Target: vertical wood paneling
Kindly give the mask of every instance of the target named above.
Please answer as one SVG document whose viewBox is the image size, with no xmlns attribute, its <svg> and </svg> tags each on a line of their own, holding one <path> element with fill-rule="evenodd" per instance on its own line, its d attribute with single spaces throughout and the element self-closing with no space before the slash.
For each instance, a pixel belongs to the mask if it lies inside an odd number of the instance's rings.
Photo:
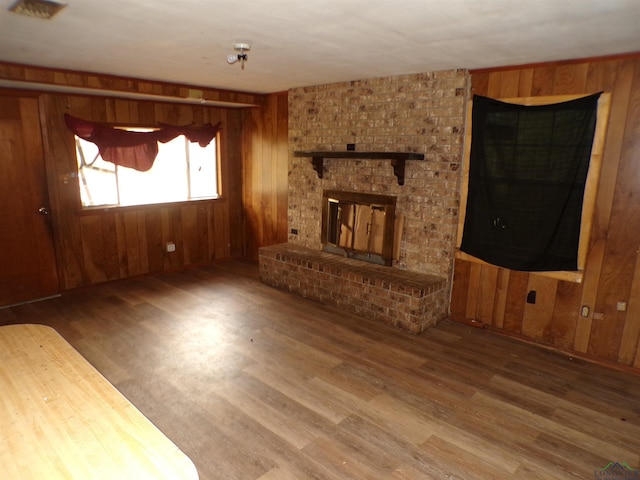
<svg viewBox="0 0 640 480">
<path fill-rule="evenodd" d="M 133 276 L 140 275 L 142 271 L 141 267 L 138 240 L 139 234 L 138 230 L 137 211 L 126 211 L 123 215 L 123 221 L 125 237 L 127 268 L 128 276 Z"/>
<path fill-rule="evenodd" d="M 102 227 L 102 219 L 96 216 L 85 216 L 80 219 L 80 233 L 82 240 L 82 245 L 83 263 L 87 274 L 99 282 L 107 280 L 104 267 L 104 258 L 103 254 L 104 250 L 104 239 Z"/>
<path fill-rule="evenodd" d="M 228 167 L 222 172 L 223 185 L 227 188 L 223 194 L 227 200 L 222 209 L 223 216 L 217 216 L 216 219 L 225 218 L 225 222 L 223 234 L 228 240 L 228 244 L 222 245 L 223 251 L 229 250 L 231 256 L 245 256 L 246 248 L 246 226 L 244 220 L 244 215 L 247 208 L 243 195 L 243 172 L 253 160 L 254 152 L 243 153 L 242 148 L 244 112 L 236 113 L 226 112 L 224 119 L 225 125 L 229 125 L 227 129 L 227 138 L 223 145 L 226 149 L 225 157 L 229 159 Z"/>
<path fill-rule="evenodd" d="M 149 269 L 148 265 L 149 261 L 148 254 L 148 241 L 147 237 L 145 215 L 147 214 L 143 211 L 138 211 L 136 218 L 137 222 L 138 244 L 138 253 L 140 264 L 140 274 L 144 274 L 149 273 Z"/>
<path fill-rule="evenodd" d="M 488 95 L 489 84 L 489 80 L 491 76 L 490 73 L 479 73 L 473 76 L 472 93 L 484 96 Z"/>
<path fill-rule="evenodd" d="M 527 293 L 528 280 L 529 274 L 525 272 L 513 271 L 510 274 L 505 309 L 505 313 L 503 327 L 506 331 L 517 333 L 521 333 L 524 313 L 525 301 Z"/>
<path fill-rule="evenodd" d="M 189 265 L 197 262 L 199 242 L 198 240 L 197 219 L 197 207 L 194 205 L 190 205 L 180 209 L 182 229 L 184 262 L 185 265 Z"/>
<path fill-rule="evenodd" d="M 640 302 L 636 301 L 631 301 L 628 305 L 618 360 L 620 362 L 626 364 L 633 364 L 635 359 L 636 353 L 640 347 Z M 629 297 L 631 299 L 636 299 L 640 298 L 640 254 L 636 253 L 636 260 L 634 272 L 634 276 L 631 287 L 631 291 Z"/>
<path fill-rule="evenodd" d="M 548 340 L 555 304 L 558 280 L 534 274 L 530 274 L 528 279 L 527 292 L 535 292 L 535 303 L 525 303 L 522 324 L 522 334 L 526 336 L 539 340 Z"/>
<path fill-rule="evenodd" d="M 500 86 L 501 74 L 499 73 L 490 75 L 487 84 L 486 92 L 486 96 L 494 98 L 499 98 L 500 96 L 501 84 Z"/>
<path fill-rule="evenodd" d="M 105 261 L 105 274 L 107 279 L 110 280 L 121 278 L 118 245 L 118 240 L 116 227 L 115 214 L 106 214 L 101 216 L 102 220 L 102 230 L 104 239 L 103 250 L 103 254 Z"/>
<path fill-rule="evenodd" d="M 553 93 L 555 73 L 555 68 L 552 66 L 542 66 L 534 69 L 533 74 L 531 91 L 529 96 L 541 96 L 550 95 Z"/>
<path fill-rule="evenodd" d="M 154 106 L 152 102 L 139 102 L 137 106 L 138 120 L 141 125 L 153 125 L 155 121 L 155 113 Z"/>
<path fill-rule="evenodd" d="M 264 139 L 277 139 L 277 122 L 274 115 L 263 115 L 262 126 L 262 162 L 261 175 L 257 178 L 263 186 L 261 207 L 262 211 L 261 227 L 262 233 L 262 239 L 270 239 L 275 237 L 277 224 L 277 189 L 276 182 L 278 178 L 276 167 L 278 165 L 270 160 L 275 158 L 275 151 L 277 147 L 277 141 L 264 141 Z M 274 101 L 274 97 L 272 96 L 266 99 L 264 112 L 272 112 L 277 110 L 277 106 Z"/>
<path fill-rule="evenodd" d="M 276 122 L 278 139 L 275 154 L 276 172 L 277 170 L 276 192 L 278 209 L 277 212 L 277 220 L 276 237 L 273 243 L 278 243 L 287 241 L 288 235 L 288 143 L 288 95 L 276 95 L 277 103 L 277 118 Z"/>
<path fill-rule="evenodd" d="M 604 67 L 594 68 L 590 70 L 594 76 L 587 79 L 587 84 L 597 90 L 601 88 L 612 88 L 612 93 L 610 117 L 605 149 L 603 155 L 603 165 L 599 185 L 586 269 L 584 276 L 584 285 L 581 303 L 596 311 L 596 300 L 602 271 L 617 177 L 621 154 L 628 109 L 628 104 L 636 61 L 621 61 L 616 69 L 611 68 L 608 61 Z M 593 321 L 593 315 L 586 318 L 579 317 L 577 325 L 574 343 L 574 349 L 581 352 L 586 352 L 588 348 Z M 617 73 L 615 80 L 602 72 L 613 70 Z M 606 84 L 600 85 L 595 82 L 606 80 Z"/>
<path fill-rule="evenodd" d="M 129 276 L 128 261 L 126 235 L 126 230 L 124 222 L 124 216 L 122 211 L 118 211 L 114 213 L 115 229 L 118 248 L 118 256 L 119 262 L 120 278 L 125 278 Z"/>
<path fill-rule="evenodd" d="M 586 81 L 585 91 L 588 92 L 594 93 L 598 91 L 614 92 L 616 89 L 616 84 L 618 76 L 618 69 L 621 62 L 612 60 L 610 61 L 605 61 L 589 63 Z"/>
<path fill-rule="evenodd" d="M 572 94 L 576 92 L 584 92 L 589 68 L 589 63 L 584 63 L 582 64 L 577 64 L 561 65 L 555 68 L 554 76 L 553 95 Z"/>
<path fill-rule="evenodd" d="M 216 209 L 214 204 L 213 206 L 209 206 L 206 210 L 207 218 L 207 227 L 208 249 L 208 253 L 210 258 L 219 258 L 220 252 L 216 250 L 216 246 L 218 246 L 221 238 L 219 234 L 220 229 L 216 227 L 218 224 L 216 221 Z"/>
<path fill-rule="evenodd" d="M 477 305 L 477 320 L 485 324 L 492 324 L 493 320 L 495 301 L 495 296 L 497 288 L 498 274 L 498 268 L 490 265 L 482 265 L 482 268 L 480 276 L 479 291 Z"/>
<path fill-rule="evenodd" d="M 242 155 L 246 160 L 245 166 L 246 172 L 243 185 L 245 197 L 244 203 L 248 207 L 246 213 L 247 238 L 246 242 L 247 248 L 246 255 L 251 256 L 250 252 L 256 252 L 264 237 L 264 211 L 262 207 L 265 202 L 266 188 L 262 181 L 263 161 L 264 150 L 262 145 L 264 137 L 262 119 L 259 111 L 254 109 L 250 112 L 250 116 L 244 124 L 246 133 L 243 140 L 243 147 L 246 152 L 252 152 L 251 155 Z"/>
<path fill-rule="evenodd" d="M 470 267 L 471 267 L 470 262 L 460 261 L 454 262 L 453 282 L 450 306 L 450 312 L 451 318 L 458 321 L 462 321 L 466 320 L 466 305 L 469 287 Z"/>
<path fill-rule="evenodd" d="M 640 184 L 640 141 L 640 69 L 635 67 L 628 100 L 628 111 L 620 155 L 620 161 L 612 206 L 602 271 L 599 284 L 596 310 L 604 315 L 603 321 L 593 321 L 589 345 L 589 352 L 599 357 L 615 360 L 618 358 L 627 311 L 617 311 L 617 302 L 627 302 L 630 294 L 637 254 L 640 243 Z"/>
<path fill-rule="evenodd" d="M 461 260 L 456 260 L 451 311 L 462 312 L 476 311 L 475 317 L 465 319 L 487 322 L 488 305 L 493 300 L 492 323 L 494 327 L 569 351 L 582 352 L 595 358 L 640 368 L 640 262 L 638 254 L 640 247 L 640 168 L 640 104 L 640 56 L 630 56 L 625 58 L 567 62 L 512 69 L 485 70 L 477 75 L 472 73 L 472 86 L 474 93 L 491 96 L 513 91 L 513 83 L 517 80 L 517 96 L 535 96 L 569 94 L 589 94 L 604 90 L 611 93 L 611 106 L 588 254 L 582 283 L 574 283 L 498 268 L 494 281 L 483 276 L 477 295 L 471 292 L 473 267 Z M 532 290 L 537 292 L 536 304 L 526 304 L 526 293 Z M 626 302 L 627 311 L 617 310 L 617 302 Z M 588 316 L 582 316 L 582 306 L 588 307 Z"/>
<path fill-rule="evenodd" d="M 224 108 L 171 102 L 177 98 L 184 99 L 188 94 L 188 86 L 76 72 L 63 72 L 52 69 L 0 63 L 0 78 L 17 82 L 32 81 L 47 84 L 89 88 L 129 93 L 146 93 L 165 97 L 166 101 L 133 100 L 115 96 L 104 97 L 83 95 L 41 94 L 39 98 L 41 131 L 42 131 L 56 253 L 62 290 L 119 278 L 183 267 L 188 263 L 202 263 L 242 255 L 245 250 L 243 172 L 255 159 L 277 165 L 278 178 L 269 178 L 271 190 L 277 191 L 277 209 L 268 213 L 271 235 L 286 240 L 287 142 L 287 94 L 278 96 L 272 108 L 258 116 L 259 121 L 269 126 L 270 135 L 276 135 L 276 141 L 268 159 L 268 150 L 246 151 L 242 158 L 241 142 L 246 109 Z M 159 206 L 129 207 L 125 209 L 81 211 L 80 193 L 74 175 L 77 170 L 73 140 L 63 121 L 65 112 L 95 122 L 148 126 L 166 123 L 179 125 L 223 122 L 220 136 L 222 197 L 216 200 L 198 202 L 195 216 L 190 204 L 174 207 Z M 261 111 L 265 95 L 203 88 L 203 98 L 214 101 L 249 104 Z M 176 241 L 177 251 L 172 255 L 165 251 L 166 241 Z M 261 210 L 256 208 L 257 222 L 263 222 Z M 184 224 L 177 220 L 184 216 Z"/>
<path fill-rule="evenodd" d="M 167 209 L 167 220 L 166 241 L 175 243 L 176 248 L 175 252 L 171 252 L 167 254 L 167 258 L 170 269 L 176 269 L 183 265 L 186 265 L 185 259 L 184 238 L 183 225 L 182 221 L 181 208 L 174 206 L 172 206 Z"/>
<path fill-rule="evenodd" d="M 232 215 L 234 228 L 241 229 L 243 224 L 237 223 L 242 211 L 240 182 L 242 178 L 239 143 L 243 113 L 238 109 L 228 109 L 112 98 L 49 94 L 41 96 L 43 130 L 46 130 L 45 162 L 51 172 L 50 193 L 54 203 L 52 207 L 60 275 L 65 289 L 154 272 L 159 272 L 231 257 L 231 239 L 243 239 L 242 231 L 231 234 Z M 72 135 L 63 123 L 63 115 L 68 112 L 83 119 L 106 123 L 152 125 L 160 123 L 188 124 L 197 119 L 215 122 L 222 120 L 221 143 L 223 151 L 221 168 L 225 177 L 225 195 L 222 199 L 181 204 L 133 207 L 118 209 L 81 211 L 79 189 L 74 174 L 77 169 Z M 170 254 L 164 250 L 167 241 L 176 242 L 176 252 Z M 220 213 L 214 218 L 208 214 L 215 208 Z M 242 245 L 236 245 L 237 252 L 242 250 Z M 226 208 L 233 201 L 232 207 Z"/>
<path fill-rule="evenodd" d="M 81 203 L 80 198 L 80 190 L 75 186 L 69 173 L 75 171 L 75 147 L 74 142 L 69 140 L 67 133 L 62 121 L 62 116 L 74 102 L 77 97 L 69 97 L 48 95 L 40 97 L 42 130 L 45 135 L 44 144 L 44 151 L 47 174 L 49 178 L 49 193 L 52 200 L 52 217 L 54 224 L 54 234 L 61 289 L 66 289 L 85 284 L 88 277 L 84 259 L 83 242 L 81 234 L 80 219 L 76 213 Z"/>
<path fill-rule="evenodd" d="M 465 318 L 472 319 L 476 319 L 477 316 L 480 279 L 482 264 L 472 263 L 470 267 L 469 278 L 469 285 L 467 291 Z"/>
<path fill-rule="evenodd" d="M 147 243 L 148 247 L 147 254 L 149 272 L 159 272 L 163 270 L 164 266 L 164 247 L 162 233 L 161 212 L 157 209 L 150 209 L 145 212 L 145 228 L 147 235 Z"/>
<path fill-rule="evenodd" d="M 216 258 L 222 259 L 233 255 L 231 249 L 231 245 L 233 244 L 230 230 L 232 225 L 230 221 L 231 214 L 231 210 L 228 203 L 218 204 L 213 205 L 216 212 L 216 233 L 215 237 L 216 241 Z"/>
<path fill-rule="evenodd" d="M 580 301 L 582 288 L 580 284 L 564 281 L 560 281 L 557 288 L 551 326 L 549 333 L 548 342 L 554 345 L 567 349 L 572 348 L 577 324 L 577 320 L 580 314 Z"/>
<path fill-rule="evenodd" d="M 497 275 L 496 288 L 493 313 L 493 320 L 492 324 L 498 328 L 504 328 L 504 324 L 507 301 L 509 290 L 508 291 L 510 276 L 510 271 L 505 269 L 500 268 Z"/>
<path fill-rule="evenodd" d="M 41 70 L 31 69 L 26 69 L 24 79 L 28 81 L 36 82 L 40 82 L 53 83 L 55 80 L 54 72 L 52 71 Z"/>
<path fill-rule="evenodd" d="M 504 98 L 515 97 L 518 95 L 520 84 L 520 70 L 507 70 L 502 72 L 501 71 L 499 82 L 499 91 L 498 98 Z"/>
<path fill-rule="evenodd" d="M 175 236 L 172 223 L 170 221 L 170 212 L 169 208 L 165 207 L 160 210 L 161 220 L 162 244 L 164 247 L 169 242 L 175 242 Z M 170 254 L 163 255 L 163 270 L 169 270 L 173 268 Z M 178 248 L 177 244 L 175 248 Z"/>
<path fill-rule="evenodd" d="M 245 210 L 247 257 L 257 259 L 259 247 L 287 242 L 288 152 L 288 110 L 287 95 L 283 94 L 268 95 L 262 108 L 249 111 L 243 126 L 242 145 L 245 165 L 243 191 Z"/>
<path fill-rule="evenodd" d="M 130 108 L 131 102 L 124 100 L 114 99 L 113 102 L 114 106 L 113 117 L 114 115 L 113 122 L 122 122 L 126 124 L 130 124 L 133 123 L 132 116 L 130 113 Z"/>
<path fill-rule="evenodd" d="M 19 97 L 0 95 L 0 249 L 0 305 L 6 305 L 56 294 L 60 291 L 59 286 L 55 249 L 51 232 L 51 218 L 36 214 L 39 208 L 46 208 L 50 214 L 49 187 L 43 157 L 42 130 L 39 123 L 40 114 L 38 100 L 32 95 Z"/>
<path fill-rule="evenodd" d="M 189 89 L 193 87 L 189 85 L 158 82 L 107 75 L 94 74 L 83 72 L 70 72 L 44 67 L 29 66 L 10 63 L 0 62 L 0 78 L 17 82 L 27 81 L 68 87 L 94 88 L 98 90 L 106 90 L 115 93 L 122 92 L 125 97 L 129 94 L 134 93 L 152 94 L 166 97 L 167 102 L 187 98 Z M 199 86 L 203 99 L 211 101 L 257 105 L 261 102 L 263 95 L 244 92 L 237 92 Z"/>
<path fill-rule="evenodd" d="M 197 239 L 196 242 L 197 245 L 196 250 L 193 254 L 193 264 L 201 264 L 206 262 L 212 257 L 209 257 L 208 230 L 208 217 L 207 213 L 208 209 L 206 205 L 200 204 L 197 206 L 196 221 L 196 229 L 195 234 Z"/>
<path fill-rule="evenodd" d="M 525 68 L 520 71 L 518 91 L 517 97 L 524 97 L 531 96 L 533 83 L 534 69 L 532 68 Z"/>
</svg>

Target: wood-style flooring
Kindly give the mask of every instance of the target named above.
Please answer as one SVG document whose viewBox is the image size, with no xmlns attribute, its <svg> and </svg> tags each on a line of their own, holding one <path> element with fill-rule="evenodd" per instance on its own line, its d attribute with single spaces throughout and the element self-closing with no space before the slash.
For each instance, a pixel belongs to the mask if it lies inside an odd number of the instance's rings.
<svg viewBox="0 0 640 480">
<path fill-rule="evenodd" d="M 261 285 L 255 263 L 230 262 L 165 275 L 116 282 L 67 293 L 62 297 L 0 310 L 0 323 L 43 323 L 55 328 L 195 462 L 202 480 L 411 479 L 595 479 L 611 461 L 640 468 L 640 377 L 573 358 L 480 329 L 447 321 L 417 336 Z"/>
</svg>

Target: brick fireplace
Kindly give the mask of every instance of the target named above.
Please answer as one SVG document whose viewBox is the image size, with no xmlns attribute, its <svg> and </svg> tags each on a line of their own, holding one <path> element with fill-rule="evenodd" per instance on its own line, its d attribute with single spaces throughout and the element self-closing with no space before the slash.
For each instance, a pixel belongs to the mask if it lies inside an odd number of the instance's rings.
<svg viewBox="0 0 640 480">
<path fill-rule="evenodd" d="M 262 249 L 260 253 L 261 278 L 266 283 L 345 308 L 362 315 L 369 315 L 416 333 L 447 316 L 458 213 L 465 102 L 467 98 L 468 73 L 456 70 L 366 80 L 294 89 L 289 92 L 289 157 L 288 224 L 290 232 L 287 244 Z M 394 216 L 404 219 L 401 235 L 395 238 L 392 259 L 381 266 L 324 252 L 327 232 L 323 224 L 323 199 L 328 191 L 354 192 L 395 198 Z M 402 152 L 420 154 L 422 161 L 410 159 L 402 164 L 402 183 L 399 178 L 397 164 L 365 153 L 348 160 L 337 155 L 320 161 L 294 152 L 317 151 L 338 152 L 347 150 L 347 144 L 354 144 L 356 152 Z M 338 285 L 331 294 L 300 285 L 300 277 L 316 278 L 332 271 L 334 278 L 323 283 Z M 374 305 L 372 298 L 385 296 L 387 301 Z"/>
</svg>

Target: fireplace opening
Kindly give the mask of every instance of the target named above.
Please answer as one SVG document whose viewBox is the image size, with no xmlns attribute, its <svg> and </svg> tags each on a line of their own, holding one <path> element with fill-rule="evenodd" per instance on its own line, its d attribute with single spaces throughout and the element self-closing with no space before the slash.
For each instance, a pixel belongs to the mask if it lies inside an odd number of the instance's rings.
<svg viewBox="0 0 640 480">
<path fill-rule="evenodd" d="M 395 210 L 396 204 L 396 198 L 391 196 L 332 190 L 324 190 L 323 195 L 322 222 L 322 243 L 325 251 L 369 262 L 387 266 L 391 266 L 394 257 L 396 238 L 400 234 L 401 224 L 396 218 Z"/>
</svg>

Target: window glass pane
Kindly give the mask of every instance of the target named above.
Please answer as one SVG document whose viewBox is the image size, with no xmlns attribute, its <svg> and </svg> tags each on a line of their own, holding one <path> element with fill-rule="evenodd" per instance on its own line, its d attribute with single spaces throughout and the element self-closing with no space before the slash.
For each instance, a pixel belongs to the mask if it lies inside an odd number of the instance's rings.
<svg viewBox="0 0 640 480">
<path fill-rule="evenodd" d="M 203 148 L 196 143 L 189 142 L 183 135 L 167 143 L 158 143 L 159 151 L 152 168 L 145 172 L 115 165 L 102 159 L 95 144 L 76 138 L 78 167 L 78 176 L 83 206 L 92 206 L 105 205 L 122 206 L 187 201 L 192 199 L 213 198 L 218 196 L 217 167 L 217 151 L 215 138 L 207 147 Z"/>
<path fill-rule="evenodd" d="M 118 204 L 118 198 L 116 178 L 116 168 L 114 164 L 104 161 L 99 155 L 98 148 L 95 144 L 76 138 L 78 166 L 78 174 L 82 204 L 85 206 L 92 205 L 107 205 Z"/>
<path fill-rule="evenodd" d="M 171 141 L 159 145 L 159 152 L 151 169 L 145 172 L 140 172 L 130 168 L 118 166 L 118 177 L 120 205 L 133 205 L 183 201 L 188 200 L 187 167 L 185 149 L 185 136 L 180 136 Z"/>
<path fill-rule="evenodd" d="M 217 196 L 217 166 L 216 162 L 212 162 L 210 158 L 216 158 L 216 142 L 215 138 L 210 144 L 203 148 L 196 143 L 188 142 L 188 148 L 190 167 L 190 174 L 191 196 L 192 199 Z"/>
</svg>

